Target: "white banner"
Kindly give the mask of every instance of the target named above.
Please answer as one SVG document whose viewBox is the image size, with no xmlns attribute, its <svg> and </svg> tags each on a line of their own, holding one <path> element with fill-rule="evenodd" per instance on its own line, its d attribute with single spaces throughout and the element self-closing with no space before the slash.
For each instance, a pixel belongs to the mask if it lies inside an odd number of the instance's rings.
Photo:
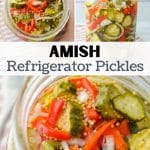
<svg viewBox="0 0 150 150">
<path fill-rule="evenodd" d="M 79 43 L 69 42 L 65 43 L 61 42 L 57 43 L 56 42 L 48 43 L 50 42 L 44 43 L 26 42 L 14 43 L 0 42 L 0 75 L 80 75 L 86 74 L 93 75 L 150 75 L 150 57 L 149 53 L 150 47 L 150 42 L 116 43 L 95 43 L 77 42 Z"/>
</svg>

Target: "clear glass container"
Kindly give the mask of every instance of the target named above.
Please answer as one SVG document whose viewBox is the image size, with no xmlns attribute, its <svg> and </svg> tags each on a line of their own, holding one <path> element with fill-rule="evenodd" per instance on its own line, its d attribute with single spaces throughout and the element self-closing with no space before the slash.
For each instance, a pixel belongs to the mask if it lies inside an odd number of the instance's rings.
<svg viewBox="0 0 150 150">
<path fill-rule="evenodd" d="M 136 26 L 137 10 L 137 6 L 138 0 L 86 0 L 85 4 L 86 6 L 86 37 L 87 41 L 135 41 Z"/>
<path fill-rule="evenodd" d="M 31 108 L 37 97 L 43 90 L 54 82 L 60 79 L 64 78 L 64 76 L 38 76 L 36 77 L 28 77 L 21 90 L 16 101 L 16 104 L 13 113 L 13 117 L 11 131 L 9 135 L 7 146 L 7 150 L 27 150 L 29 149 L 27 135 L 27 122 L 29 113 Z M 113 78 L 127 88 L 136 92 L 143 98 L 149 102 L 150 102 L 150 91 L 149 93 L 150 85 L 150 77 L 132 76 L 110 76 L 110 78 Z"/>
<path fill-rule="evenodd" d="M 11 16 L 10 11 L 10 0 L 6 0 L 5 3 L 4 18 L 7 25 L 12 32 L 20 38 L 26 41 L 33 41 L 37 42 L 44 41 L 55 41 L 61 39 L 61 36 L 62 38 L 64 32 L 66 32 L 66 28 L 68 20 L 69 20 L 70 12 L 70 0 L 62 0 L 63 2 L 63 4 L 64 8 L 62 13 L 62 17 L 59 24 L 58 25 L 54 30 L 49 30 L 51 31 L 42 34 L 36 35 L 35 35 L 25 32 L 17 27 L 17 26 L 14 22 Z"/>
</svg>

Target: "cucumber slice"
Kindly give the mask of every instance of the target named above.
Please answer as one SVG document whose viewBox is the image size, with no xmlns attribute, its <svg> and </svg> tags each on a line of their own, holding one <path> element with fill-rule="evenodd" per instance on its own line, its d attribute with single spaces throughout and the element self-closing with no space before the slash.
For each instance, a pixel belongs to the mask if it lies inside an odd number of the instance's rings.
<svg viewBox="0 0 150 150">
<path fill-rule="evenodd" d="M 130 150 L 150 150 L 150 129 L 146 129 L 141 131 L 136 134 L 131 135 L 130 139 L 129 140 L 129 144 Z"/>
<path fill-rule="evenodd" d="M 57 127 L 61 129 L 62 130 L 69 132 L 72 136 L 79 137 L 81 137 L 83 128 L 83 112 L 82 107 L 81 105 L 77 103 L 72 101 L 68 101 L 67 104 L 66 108 L 63 112 L 59 118 L 57 123 Z"/>
<path fill-rule="evenodd" d="M 145 113 L 143 105 L 141 102 L 141 100 L 136 96 L 128 92 L 129 93 L 127 93 L 123 95 L 121 95 L 113 99 L 113 102 L 114 106 L 116 109 L 117 110 L 129 118 L 129 119 L 137 121 L 143 119 L 145 117 Z"/>
<path fill-rule="evenodd" d="M 129 15 L 127 15 L 124 19 L 122 23 L 122 24 L 124 27 L 128 27 L 132 25 L 132 17 Z"/>
<path fill-rule="evenodd" d="M 107 26 L 105 30 L 105 33 L 110 36 L 115 37 L 120 35 L 121 29 L 116 25 L 118 24 L 111 24 Z"/>
<path fill-rule="evenodd" d="M 26 4 L 25 0 L 11 0 L 11 4 L 24 5 Z"/>
<path fill-rule="evenodd" d="M 109 90 L 109 96 L 111 100 L 120 95 L 121 95 L 125 94 L 126 90 L 121 86 L 117 84 L 113 84 L 115 85 L 110 85 Z"/>
<path fill-rule="evenodd" d="M 112 20 L 110 21 L 115 21 L 115 16 L 113 12 L 111 11 L 107 13 L 107 19 Z"/>
<path fill-rule="evenodd" d="M 42 144 L 42 150 L 62 150 L 61 144 L 59 142 L 51 140 L 46 140 L 48 141 L 44 141 Z"/>
<path fill-rule="evenodd" d="M 125 15 L 121 12 L 119 12 L 115 14 L 115 21 L 119 23 L 121 23 L 123 20 Z"/>
<path fill-rule="evenodd" d="M 136 122 L 137 127 L 140 129 L 150 128 L 150 117 L 148 116 L 145 117 L 145 118 L 140 121 Z"/>
<path fill-rule="evenodd" d="M 99 89 L 100 93 L 97 97 L 95 107 L 98 112 L 100 112 L 100 113 L 103 117 L 107 119 L 117 118 L 119 119 L 123 117 L 114 109 L 109 97 L 109 86 L 102 85 L 104 86 L 100 86 Z"/>
</svg>

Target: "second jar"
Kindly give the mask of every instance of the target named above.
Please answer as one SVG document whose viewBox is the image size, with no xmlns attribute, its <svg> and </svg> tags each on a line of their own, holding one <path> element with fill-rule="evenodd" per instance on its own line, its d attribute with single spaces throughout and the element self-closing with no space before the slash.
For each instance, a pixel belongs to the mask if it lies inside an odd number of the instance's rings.
<svg viewBox="0 0 150 150">
<path fill-rule="evenodd" d="M 87 21 L 86 40 L 89 41 L 135 41 L 136 24 L 137 12 L 137 0 L 86 0 L 86 23 Z"/>
</svg>

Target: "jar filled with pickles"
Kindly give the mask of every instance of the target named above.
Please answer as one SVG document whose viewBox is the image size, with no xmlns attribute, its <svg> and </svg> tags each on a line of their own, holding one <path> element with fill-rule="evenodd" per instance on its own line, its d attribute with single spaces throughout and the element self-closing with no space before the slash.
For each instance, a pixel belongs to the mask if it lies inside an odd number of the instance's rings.
<svg viewBox="0 0 150 150">
<path fill-rule="evenodd" d="M 89 41 L 135 41 L 136 26 L 137 10 L 137 0 L 86 0 L 85 4 L 86 6 L 86 40 Z"/>
</svg>

